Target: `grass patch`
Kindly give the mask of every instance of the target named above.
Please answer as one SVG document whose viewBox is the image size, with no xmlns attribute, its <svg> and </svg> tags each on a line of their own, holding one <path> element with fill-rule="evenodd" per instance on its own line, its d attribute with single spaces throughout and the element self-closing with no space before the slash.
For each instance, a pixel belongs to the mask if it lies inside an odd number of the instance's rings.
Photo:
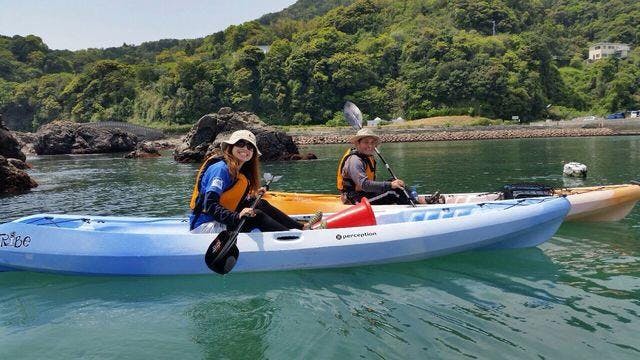
<svg viewBox="0 0 640 360">
<path fill-rule="evenodd" d="M 445 127 L 460 126 L 473 126 L 500 125 L 504 123 L 502 120 L 497 120 L 481 117 L 475 117 L 464 115 L 458 115 L 454 116 L 441 116 L 411 120 L 404 123 L 396 125 L 394 124 L 388 126 L 407 128 L 419 126 L 441 126 Z"/>
</svg>

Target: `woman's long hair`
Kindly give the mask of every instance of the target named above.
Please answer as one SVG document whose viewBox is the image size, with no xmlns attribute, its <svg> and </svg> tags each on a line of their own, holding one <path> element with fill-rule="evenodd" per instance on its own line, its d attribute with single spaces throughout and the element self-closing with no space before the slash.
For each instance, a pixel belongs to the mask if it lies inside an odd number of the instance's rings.
<svg viewBox="0 0 640 360">
<path fill-rule="evenodd" d="M 232 149 L 234 145 L 228 145 L 223 152 L 224 159 L 227 164 L 232 179 L 235 180 L 239 172 L 245 175 L 249 182 L 249 190 L 251 195 L 255 195 L 260 186 L 260 175 L 259 162 L 257 153 L 257 149 L 254 148 L 253 156 L 250 160 L 246 162 L 240 168 L 240 162 L 236 159 L 232 153 Z"/>
</svg>

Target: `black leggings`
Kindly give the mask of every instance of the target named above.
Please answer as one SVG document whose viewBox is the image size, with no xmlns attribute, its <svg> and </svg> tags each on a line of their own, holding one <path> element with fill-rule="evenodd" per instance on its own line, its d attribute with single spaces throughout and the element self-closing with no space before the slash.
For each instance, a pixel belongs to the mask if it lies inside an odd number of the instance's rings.
<svg viewBox="0 0 640 360">
<path fill-rule="evenodd" d="M 240 232 L 248 232 L 257 227 L 261 232 L 274 231 L 286 231 L 290 229 L 302 229 L 303 224 L 293 219 L 278 209 L 274 207 L 266 201 L 261 199 L 258 203 L 255 210 L 255 217 L 247 217 L 243 226 L 241 227 Z"/>
</svg>

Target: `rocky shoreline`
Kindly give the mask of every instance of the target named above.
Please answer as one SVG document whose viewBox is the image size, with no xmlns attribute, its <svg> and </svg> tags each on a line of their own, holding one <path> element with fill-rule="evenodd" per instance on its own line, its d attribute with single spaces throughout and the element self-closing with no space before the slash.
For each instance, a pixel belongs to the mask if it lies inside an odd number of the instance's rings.
<svg viewBox="0 0 640 360">
<path fill-rule="evenodd" d="M 299 152 L 298 146 L 304 145 L 348 143 L 356 131 L 349 127 L 316 127 L 294 128 L 285 131 L 265 125 L 255 114 L 243 112 L 233 112 L 228 108 L 222 108 L 218 112 L 206 115 L 196 123 L 188 134 L 172 136 L 157 140 L 138 140 L 136 136 L 116 129 L 95 129 L 71 122 L 56 122 L 44 126 L 36 133 L 12 132 L 0 121 L 0 195 L 24 192 L 38 185 L 25 171 L 28 167 L 25 155 L 70 153 L 79 154 L 130 151 L 125 158 L 147 158 L 161 156 L 159 150 L 172 150 L 176 162 L 198 162 L 214 150 L 224 136 L 237 129 L 249 129 L 256 134 L 265 160 L 306 160 L 315 158 L 315 154 Z M 640 119 L 630 119 L 611 121 L 596 119 L 537 123 L 526 125 L 453 126 L 419 126 L 408 124 L 397 126 L 385 126 L 374 129 L 384 142 L 410 142 L 484 140 L 498 139 L 640 135 Z"/>
<path fill-rule="evenodd" d="M 554 122 L 547 121 L 528 125 L 503 125 L 446 127 L 442 126 L 386 126 L 373 129 L 381 137 L 383 142 L 410 142 L 443 141 L 484 140 L 526 138 L 575 137 L 606 136 L 631 135 L 640 135 L 640 119 L 629 119 L 620 121 L 608 121 L 601 119 L 595 120 L 581 120 Z M 325 126 L 311 129 L 293 129 L 287 132 L 298 145 L 347 143 L 356 131 L 349 127 L 329 128 Z"/>
<path fill-rule="evenodd" d="M 582 129 L 575 128 L 571 129 L 507 129 L 485 130 L 451 130 L 447 131 L 419 130 L 395 131 L 391 132 L 383 130 L 377 130 L 377 133 L 381 138 L 383 142 L 414 142 L 437 141 L 483 140 L 502 139 L 531 138 L 564 137 L 612 136 L 613 135 L 627 135 L 640 134 L 640 131 L 632 132 L 621 132 L 608 128 Z M 350 134 L 339 133 L 331 134 L 291 134 L 296 144 L 300 145 L 323 144 L 348 143 L 352 135 L 353 137 L 353 130 Z"/>
<path fill-rule="evenodd" d="M 430 128 L 374 129 L 380 136 L 383 142 L 389 143 L 394 142 L 458 141 L 471 140 L 487 140 L 529 138 L 575 137 L 634 135 L 640 135 L 640 123 L 637 129 L 618 129 L 614 127 L 584 128 L 569 127 L 499 126 L 494 126 L 447 128 Z M 310 130 L 298 130 L 286 132 L 296 145 L 342 144 L 348 142 L 355 132 L 352 128 L 326 128 Z M 163 139 L 142 141 L 137 148 L 151 148 L 159 150 L 174 150 L 184 143 L 185 135 L 174 135 Z M 13 133 L 22 147 L 22 153 L 29 155 L 36 155 L 33 144 L 34 134 L 26 133 Z"/>
</svg>

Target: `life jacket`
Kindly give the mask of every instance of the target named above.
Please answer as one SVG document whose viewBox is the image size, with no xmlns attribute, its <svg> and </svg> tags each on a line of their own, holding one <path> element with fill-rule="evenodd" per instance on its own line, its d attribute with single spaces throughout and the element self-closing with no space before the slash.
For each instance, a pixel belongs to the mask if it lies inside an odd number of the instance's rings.
<svg viewBox="0 0 640 360">
<path fill-rule="evenodd" d="M 246 196 L 250 187 L 250 183 L 244 174 L 239 172 L 233 184 L 230 188 L 223 192 L 220 198 L 220 204 L 225 208 L 231 211 L 236 211 L 241 202 Z M 199 214 L 204 212 L 204 194 L 200 194 L 200 187 L 202 178 L 209 167 L 214 164 L 220 161 L 224 161 L 224 158 L 218 154 L 214 154 L 205 160 L 199 170 L 191 198 L 190 207 L 193 212 L 197 217 Z"/>
<path fill-rule="evenodd" d="M 340 192 L 358 191 L 362 191 L 359 185 L 355 183 L 352 179 L 343 177 L 342 174 L 343 169 L 348 158 L 353 155 L 357 156 L 362 159 L 365 164 L 365 173 L 368 179 L 372 181 L 375 181 L 376 162 L 373 155 L 365 155 L 358 152 L 355 148 L 351 148 L 344 153 L 339 163 L 337 171 L 337 187 Z"/>
</svg>

